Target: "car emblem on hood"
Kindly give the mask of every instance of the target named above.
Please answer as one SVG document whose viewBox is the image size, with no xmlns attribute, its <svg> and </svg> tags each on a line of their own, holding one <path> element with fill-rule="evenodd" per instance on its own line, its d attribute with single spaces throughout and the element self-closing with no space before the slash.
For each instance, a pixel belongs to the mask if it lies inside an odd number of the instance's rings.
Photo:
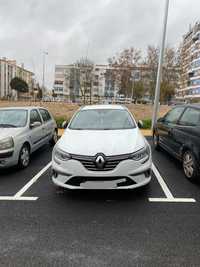
<svg viewBox="0 0 200 267">
<path fill-rule="evenodd" d="M 105 155 L 97 155 L 95 160 L 96 166 L 98 169 L 103 169 L 105 164 L 106 160 L 104 156 Z"/>
</svg>

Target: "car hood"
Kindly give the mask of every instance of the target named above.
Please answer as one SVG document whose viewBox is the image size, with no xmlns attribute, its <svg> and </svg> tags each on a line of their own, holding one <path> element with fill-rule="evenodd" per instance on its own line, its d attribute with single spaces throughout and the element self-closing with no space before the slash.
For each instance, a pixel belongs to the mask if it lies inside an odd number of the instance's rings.
<svg viewBox="0 0 200 267">
<path fill-rule="evenodd" d="M 135 128 L 136 129 L 120 130 L 106 130 L 102 131 L 100 130 L 96 131 L 88 130 L 74 130 L 66 129 L 63 135 L 57 144 L 58 148 L 66 152 L 73 154 L 93 156 L 98 153 L 102 153 L 108 156 L 124 154 L 131 153 L 140 149 L 145 146 L 145 140 L 139 129 Z"/>
<path fill-rule="evenodd" d="M 0 140 L 1 140 L 7 137 L 11 137 L 15 136 L 20 133 L 22 133 L 20 132 L 24 129 L 22 128 L 0 128 Z"/>
</svg>

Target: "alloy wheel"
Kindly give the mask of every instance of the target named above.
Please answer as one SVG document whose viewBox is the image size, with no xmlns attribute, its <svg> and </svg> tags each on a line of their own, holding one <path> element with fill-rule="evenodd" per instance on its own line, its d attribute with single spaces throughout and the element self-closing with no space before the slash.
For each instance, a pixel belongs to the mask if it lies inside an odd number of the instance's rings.
<svg viewBox="0 0 200 267">
<path fill-rule="evenodd" d="M 20 160 L 21 164 L 23 167 L 27 167 L 29 163 L 30 159 L 30 154 L 29 150 L 27 146 L 24 146 L 21 151 L 20 156 Z"/>
<path fill-rule="evenodd" d="M 186 176 L 186 177 L 191 178 L 192 178 L 192 177 L 194 173 L 194 163 L 193 158 L 190 152 L 186 152 L 184 155 L 183 160 L 183 166 L 184 172 Z"/>
</svg>

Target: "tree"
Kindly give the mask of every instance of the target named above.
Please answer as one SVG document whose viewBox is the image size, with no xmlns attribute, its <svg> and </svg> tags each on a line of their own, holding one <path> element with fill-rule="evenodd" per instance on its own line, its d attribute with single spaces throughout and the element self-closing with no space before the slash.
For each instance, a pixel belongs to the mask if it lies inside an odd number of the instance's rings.
<svg viewBox="0 0 200 267">
<path fill-rule="evenodd" d="M 56 94 L 54 89 L 52 89 L 52 97 L 55 98 L 57 97 L 57 94 Z"/>
<path fill-rule="evenodd" d="M 173 48 L 168 46 L 165 50 L 163 67 L 162 70 L 161 92 L 160 96 L 161 101 L 164 102 L 169 101 L 174 94 L 175 90 L 178 85 L 179 73 L 179 59 L 177 56 L 177 51 Z M 153 97 L 155 92 L 156 84 L 157 74 L 159 55 L 159 49 L 156 47 L 152 46 L 148 46 L 147 51 L 147 55 L 146 64 L 148 65 L 149 69 L 148 73 L 149 85 L 149 93 L 151 97 Z"/>
<path fill-rule="evenodd" d="M 144 96 L 145 90 L 144 84 L 142 80 L 138 81 L 135 81 L 133 87 L 133 96 L 136 101 Z"/>
<path fill-rule="evenodd" d="M 132 77 L 133 69 L 139 62 L 141 58 L 141 51 L 133 47 L 132 47 L 128 49 L 125 49 L 121 52 L 112 58 L 109 58 L 108 61 L 109 64 L 112 69 L 112 79 L 118 84 L 119 92 L 120 93 L 125 95 L 126 96 L 131 96 L 132 92 L 131 93 L 132 87 Z"/>
<path fill-rule="evenodd" d="M 77 61 L 74 65 L 74 67 L 71 72 L 70 74 L 71 84 L 71 97 L 74 99 L 77 93 L 78 95 L 80 90 L 81 96 L 83 99 L 84 105 L 86 101 L 86 97 L 89 96 L 90 100 L 90 104 L 91 102 L 92 93 L 93 79 L 93 75 L 94 63 L 90 60 L 86 58 L 81 58 L 81 59 Z"/>
<path fill-rule="evenodd" d="M 27 93 L 29 89 L 28 85 L 25 81 L 18 77 L 14 77 L 11 81 L 10 83 L 11 89 L 18 91 L 18 92 Z"/>
</svg>

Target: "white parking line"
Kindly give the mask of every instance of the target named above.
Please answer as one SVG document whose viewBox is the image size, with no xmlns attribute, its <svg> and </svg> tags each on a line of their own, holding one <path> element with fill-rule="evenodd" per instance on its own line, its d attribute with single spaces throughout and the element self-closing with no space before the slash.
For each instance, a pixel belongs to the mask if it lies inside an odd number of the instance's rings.
<svg viewBox="0 0 200 267">
<path fill-rule="evenodd" d="M 11 201 L 18 201 L 20 200 L 23 201 L 21 200 L 26 201 L 35 201 L 39 198 L 37 197 L 22 197 L 8 196 L 0 196 L 0 201 L 4 200 Z"/>
<path fill-rule="evenodd" d="M 45 167 L 30 180 L 22 189 L 17 192 L 14 196 L 15 199 L 21 198 L 22 196 L 33 184 L 34 183 L 49 169 L 52 163 L 50 161 Z"/>
<path fill-rule="evenodd" d="M 196 200 L 192 198 L 174 198 L 167 185 L 154 164 L 152 164 L 152 171 L 154 172 L 156 179 L 157 177 L 158 182 L 160 185 L 166 197 L 167 198 L 149 198 L 149 201 L 152 202 L 186 202 L 196 202 Z"/>
</svg>

